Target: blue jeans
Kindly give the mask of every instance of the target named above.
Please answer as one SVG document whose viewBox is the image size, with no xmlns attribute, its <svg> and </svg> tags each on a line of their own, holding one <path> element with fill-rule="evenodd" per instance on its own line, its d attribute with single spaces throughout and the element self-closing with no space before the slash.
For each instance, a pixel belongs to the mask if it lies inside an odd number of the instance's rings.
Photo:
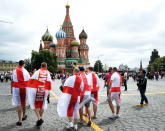
<svg viewBox="0 0 165 131">
<path fill-rule="evenodd" d="M 145 88 L 141 88 L 140 90 L 141 98 L 141 103 L 139 104 L 143 104 L 144 100 L 146 104 L 147 102 L 148 104 L 148 100 L 145 94 L 146 89 Z"/>
</svg>

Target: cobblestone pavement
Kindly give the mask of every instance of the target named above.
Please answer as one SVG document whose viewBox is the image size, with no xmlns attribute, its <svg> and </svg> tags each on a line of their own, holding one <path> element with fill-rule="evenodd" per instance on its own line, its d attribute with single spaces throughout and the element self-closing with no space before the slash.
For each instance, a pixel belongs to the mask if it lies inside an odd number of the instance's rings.
<svg viewBox="0 0 165 131">
<path fill-rule="evenodd" d="M 140 95 L 137 89 L 136 83 L 131 79 L 128 82 L 128 92 L 122 92 L 122 99 L 120 117 L 119 119 L 111 120 L 108 117 L 112 114 L 106 101 L 106 90 L 103 86 L 103 80 L 100 80 L 100 84 L 102 88 L 100 89 L 99 96 L 100 102 L 98 108 L 97 119 L 92 121 L 105 131 L 165 131 L 165 79 L 157 81 L 148 81 L 147 92 L 147 96 L 149 101 L 149 105 L 144 107 L 136 107 L 136 104 L 139 104 L 140 100 Z M 0 131 L 57 131 L 64 131 L 67 122 L 66 119 L 59 118 L 57 114 L 56 108 L 57 104 L 57 97 L 51 94 L 51 102 L 48 107 L 48 110 L 46 110 L 43 118 L 45 122 L 40 129 L 35 127 L 36 117 L 33 110 L 27 109 L 28 118 L 23 124 L 21 128 L 14 125 L 17 120 L 17 114 L 14 106 L 11 105 L 10 84 L 8 83 L 0 83 Z M 53 92 L 58 96 L 62 95 L 59 89 L 58 89 L 61 83 L 58 79 L 53 82 L 54 89 L 53 87 Z M 95 130 L 90 127 L 86 127 L 86 122 L 85 124 L 78 129 L 81 131 L 90 131 Z"/>
</svg>

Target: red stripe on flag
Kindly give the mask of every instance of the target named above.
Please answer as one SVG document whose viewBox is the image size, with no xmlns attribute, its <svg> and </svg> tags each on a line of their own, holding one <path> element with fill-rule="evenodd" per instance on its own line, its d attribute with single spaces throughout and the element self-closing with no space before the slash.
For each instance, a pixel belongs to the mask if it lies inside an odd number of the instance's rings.
<svg viewBox="0 0 165 131">
<path fill-rule="evenodd" d="M 73 88 L 66 86 L 64 86 L 64 90 L 63 93 L 67 93 L 72 95 L 71 96 L 70 102 L 68 106 L 67 115 L 68 117 L 72 117 L 73 115 L 74 109 L 77 102 L 78 96 L 80 96 L 80 91 L 81 93 L 80 86 L 82 81 L 80 77 L 81 76 L 76 75 L 74 86 Z"/>
</svg>

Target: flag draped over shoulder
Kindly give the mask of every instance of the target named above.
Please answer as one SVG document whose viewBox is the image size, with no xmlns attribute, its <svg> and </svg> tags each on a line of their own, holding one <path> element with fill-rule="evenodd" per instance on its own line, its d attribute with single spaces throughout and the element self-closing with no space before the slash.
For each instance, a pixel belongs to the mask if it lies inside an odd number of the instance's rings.
<svg viewBox="0 0 165 131">
<path fill-rule="evenodd" d="M 93 72 L 89 74 L 89 76 L 91 80 L 91 91 L 98 91 L 99 89 L 99 79 L 97 75 Z"/>
<path fill-rule="evenodd" d="M 31 108 L 34 109 L 40 108 L 41 109 L 47 109 L 47 98 L 49 94 L 49 92 L 51 89 L 51 77 L 49 72 L 46 68 L 42 68 L 40 69 L 34 73 L 30 80 L 29 81 L 28 87 L 29 86 L 27 89 L 28 93 L 28 100 Z"/>
<path fill-rule="evenodd" d="M 26 87 L 28 86 L 28 82 L 30 77 L 29 72 L 28 74 L 27 70 L 20 66 L 19 66 L 13 71 L 12 78 L 11 86 L 12 88 L 12 101 L 13 105 L 17 105 L 17 106 L 22 104 L 26 104 Z"/>
<path fill-rule="evenodd" d="M 63 93 L 59 100 L 58 99 L 57 109 L 58 115 L 61 117 L 77 117 L 77 114 L 79 110 L 80 94 L 81 93 L 83 89 L 83 85 L 81 77 L 78 75 L 74 75 L 72 76 L 71 76 L 66 80 L 64 84 Z"/>
</svg>

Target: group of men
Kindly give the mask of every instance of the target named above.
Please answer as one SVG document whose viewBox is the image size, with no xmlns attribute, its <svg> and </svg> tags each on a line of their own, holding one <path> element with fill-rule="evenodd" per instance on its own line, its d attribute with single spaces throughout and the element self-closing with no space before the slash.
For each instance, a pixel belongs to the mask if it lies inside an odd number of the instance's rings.
<svg viewBox="0 0 165 131">
<path fill-rule="evenodd" d="M 83 106 L 85 106 L 86 112 L 86 114 L 89 120 L 88 125 L 90 126 L 92 123 L 92 118 L 94 119 L 96 118 L 97 107 L 98 101 L 99 81 L 99 79 L 97 75 L 93 72 L 93 68 L 92 67 L 88 67 L 86 71 L 85 71 L 84 67 L 78 67 L 80 68 L 75 68 L 73 71 L 73 75 L 67 78 L 64 84 L 63 89 L 63 94 L 59 100 L 58 103 L 57 107 L 57 111 L 60 117 L 68 117 L 69 122 L 67 127 L 68 129 L 72 129 L 73 128 L 77 130 L 78 126 L 77 126 L 79 115 L 80 117 L 80 121 L 78 122 L 82 123 L 83 121 Z M 93 117 L 92 117 L 90 108 L 90 102 L 94 103 L 93 104 Z"/>
<path fill-rule="evenodd" d="M 68 117 L 69 122 L 67 128 L 70 129 L 76 129 L 77 131 L 78 125 L 77 127 L 78 120 L 78 116 L 80 116 L 80 120 L 79 123 L 81 124 L 83 121 L 83 114 L 84 116 L 83 110 L 83 106 L 85 106 L 86 112 L 86 116 L 88 117 L 88 121 L 87 125 L 91 127 L 92 121 L 92 119 L 96 119 L 97 108 L 98 100 L 99 82 L 99 79 L 96 73 L 94 72 L 92 67 L 88 67 L 85 71 L 84 67 L 78 67 L 80 68 L 75 68 L 73 72 L 73 76 L 71 76 L 67 79 L 66 80 L 63 87 L 63 94 L 59 100 L 58 103 L 57 107 L 57 111 L 60 117 Z M 109 105 L 112 112 L 112 116 L 109 118 L 118 118 L 119 116 L 120 104 L 121 98 L 120 100 L 121 91 L 121 87 L 122 79 L 120 75 L 117 71 L 117 68 L 114 67 L 112 70 L 112 74 L 109 78 L 107 94 L 108 100 Z M 91 101 L 93 104 L 93 115 L 91 115 L 90 105 Z M 116 111 L 114 110 L 114 106 L 112 102 L 113 101 L 115 101 L 117 106 Z"/>
<path fill-rule="evenodd" d="M 41 62 L 41 68 L 34 73 L 30 78 L 30 76 L 28 72 L 24 67 L 24 61 L 22 60 L 19 61 L 19 66 L 13 71 L 12 78 L 11 86 L 12 88 L 12 101 L 13 105 L 17 106 L 18 117 L 18 121 L 16 124 L 17 126 L 21 126 L 23 121 L 27 119 L 26 110 L 26 97 L 28 100 L 28 102 L 32 110 L 33 108 L 35 112 L 37 117 L 36 127 L 37 126 L 41 126 L 44 121 L 42 118 L 44 111 L 47 107 L 47 98 L 51 89 L 51 79 L 49 71 L 47 69 L 47 63 L 43 62 L 42 64 Z"/>
<path fill-rule="evenodd" d="M 88 118 L 89 122 L 88 120 L 87 126 L 91 126 L 92 120 L 97 118 L 96 114 L 97 112 L 98 98 L 99 87 L 100 89 L 99 83 L 99 79 L 97 75 L 94 71 L 92 66 L 86 69 L 83 67 L 75 67 L 73 71 L 73 75 L 68 77 L 65 82 L 63 86 L 62 95 L 58 101 L 57 107 L 57 111 L 59 116 L 68 118 L 69 122 L 67 128 L 70 129 L 78 129 L 78 119 L 80 115 L 80 119 L 79 123 L 83 123 L 83 117 L 84 113 Z M 52 87 L 51 84 L 51 79 L 49 71 L 47 69 L 47 65 L 45 62 L 41 63 L 41 69 L 37 70 L 31 77 L 24 67 L 24 61 L 21 60 L 18 67 L 13 71 L 12 78 L 12 96 L 13 104 L 17 106 L 18 116 L 19 119 L 16 125 L 21 126 L 23 121 L 27 119 L 27 116 L 25 112 L 26 108 L 26 97 L 27 95 L 28 102 L 31 108 L 35 111 L 37 118 L 36 126 L 41 126 L 44 121 L 42 117 L 45 109 L 47 109 L 47 98 Z M 110 108 L 112 112 L 112 116 L 109 118 L 118 118 L 119 114 L 121 98 L 120 99 L 121 93 L 121 88 L 122 80 L 121 75 L 117 72 L 117 68 L 115 66 L 112 70 L 111 75 L 108 80 L 107 99 Z M 91 112 L 90 105 L 91 101 L 93 105 L 93 112 Z M 116 112 L 114 108 L 113 101 L 115 101 L 116 105 Z M 85 114 L 83 111 L 83 107 L 85 107 Z"/>
</svg>

